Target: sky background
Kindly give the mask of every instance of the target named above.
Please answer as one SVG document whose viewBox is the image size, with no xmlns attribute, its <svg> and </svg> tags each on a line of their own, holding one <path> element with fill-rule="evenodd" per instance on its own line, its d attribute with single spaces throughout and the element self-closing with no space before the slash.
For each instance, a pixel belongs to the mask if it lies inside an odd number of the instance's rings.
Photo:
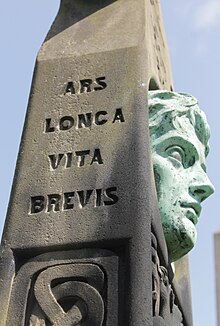
<svg viewBox="0 0 220 326">
<path fill-rule="evenodd" d="M 216 193 L 203 204 L 203 209 L 198 227 L 198 238 L 196 246 L 190 254 L 190 265 L 194 322 L 194 326 L 216 326 L 215 272 L 214 245 L 213 236 L 216 231 L 220 229 L 219 211 L 220 187 L 220 162 L 219 158 L 220 144 L 220 106 L 219 102 L 220 94 L 220 0 L 186 0 L 182 1 L 162 0 L 161 2 L 172 67 L 175 90 L 192 94 L 198 98 L 201 107 L 206 113 L 211 129 L 211 151 L 207 161 L 207 171 L 216 189 Z M 0 3 L 0 40 L 1 44 L 0 73 L 1 107 L 0 144 L 1 153 L 0 164 L 0 230 L 2 230 L 7 208 L 17 155 L 27 104 L 36 56 L 42 42 L 57 12 L 60 0 L 22 0 L 2 1 Z"/>
</svg>

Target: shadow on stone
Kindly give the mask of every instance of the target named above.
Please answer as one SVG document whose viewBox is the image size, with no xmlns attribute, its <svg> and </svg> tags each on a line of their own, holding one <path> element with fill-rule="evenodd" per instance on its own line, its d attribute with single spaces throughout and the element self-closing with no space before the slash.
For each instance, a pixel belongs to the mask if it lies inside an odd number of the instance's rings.
<svg viewBox="0 0 220 326">
<path fill-rule="evenodd" d="M 93 1 L 89 0 L 74 0 L 76 1 L 68 0 L 61 0 L 61 2 L 58 14 L 47 36 L 45 41 L 47 41 L 71 26 L 87 17 L 113 3 L 118 0 L 97 0 Z"/>
</svg>

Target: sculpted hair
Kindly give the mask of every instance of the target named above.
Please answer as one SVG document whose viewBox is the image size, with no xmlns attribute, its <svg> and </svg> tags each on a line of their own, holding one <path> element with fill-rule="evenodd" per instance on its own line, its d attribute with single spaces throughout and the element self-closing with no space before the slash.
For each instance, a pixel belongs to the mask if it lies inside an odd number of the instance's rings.
<svg viewBox="0 0 220 326">
<path fill-rule="evenodd" d="M 200 110 L 196 98 L 190 95 L 184 93 L 180 93 L 167 91 L 155 90 L 157 91 L 149 91 L 148 94 L 149 121 L 150 135 L 152 141 L 158 138 L 171 130 L 175 130 L 187 133 L 188 131 L 188 123 L 190 122 L 194 128 L 197 136 L 200 141 L 205 145 L 206 149 L 206 157 L 209 151 L 209 147 L 208 143 L 210 136 L 210 131 L 209 126 L 207 122 L 205 114 Z"/>
</svg>

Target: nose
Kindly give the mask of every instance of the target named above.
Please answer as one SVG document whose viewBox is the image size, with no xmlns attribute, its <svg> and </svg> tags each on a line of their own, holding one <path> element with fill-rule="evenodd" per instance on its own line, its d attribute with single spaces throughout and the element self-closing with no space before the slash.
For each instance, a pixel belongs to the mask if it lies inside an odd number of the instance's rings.
<svg viewBox="0 0 220 326">
<path fill-rule="evenodd" d="M 204 201 L 206 199 L 212 194 L 214 193 L 214 189 L 215 190 L 213 185 L 205 172 L 204 171 L 200 173 L 195 177 L 194 176 L 192 183 L 189 188 L 189 191 L 192 196 L 197 200 L 200 202 Z"/>
</svg>

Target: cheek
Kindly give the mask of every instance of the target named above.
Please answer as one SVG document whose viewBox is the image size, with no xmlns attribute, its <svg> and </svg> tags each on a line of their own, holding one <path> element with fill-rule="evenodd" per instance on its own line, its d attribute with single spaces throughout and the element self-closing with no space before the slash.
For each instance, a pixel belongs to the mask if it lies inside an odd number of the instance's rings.
<svg viewBox="0 0 220 326">
<path fill-rule="evenodd" d="M 157 192 L 159 196 L 163 193 L 167 193 L 174 188 L 178 187 L 179 181 L 179 177 L 177 172 L 178 172 L 167 159 L 161 157 L 160 159 L 154 159 L 154 173 L 156 186 Z"/>
<path fill-rule="evenodd" d="M 180 209 L 178 204 L 181 200 L 181 198 L 185 197 L 188 193 L 188 184 L 189 174 L 187 170 L 183 169 L 176 169 L 168 159 L 162 157 L 154 158 L 154 172 L 156 188 L 159 205 L 162 216 L 164 215 L 168 215 L 172 212 L 178 213 L 179 209 Z"/>
</svg>

